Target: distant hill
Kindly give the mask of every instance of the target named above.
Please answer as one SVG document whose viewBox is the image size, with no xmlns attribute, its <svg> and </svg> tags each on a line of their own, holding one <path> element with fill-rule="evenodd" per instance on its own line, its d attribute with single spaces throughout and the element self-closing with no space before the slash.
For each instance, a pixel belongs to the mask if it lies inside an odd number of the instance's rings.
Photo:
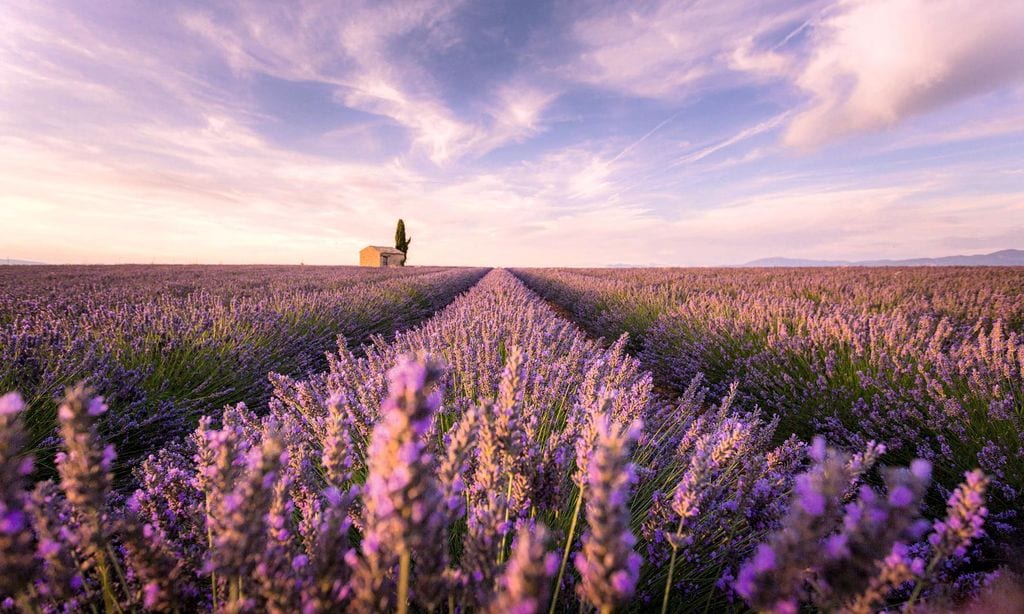
<svg viewBox="0 0 1024 614">
<path fill-rule="evenodd" d="M 0 265 L 41 265 L 46 263 L 39 262 L 23 260 L 13 259 L 0 259 Z"/>
<path fill-rule="evenodd" d="M 749 267 L 822 267 L 853 266 L 855 263 L 848 261 L 835 261 L 819 260 L 801 259 L 778 257 L 770 257 L 752 261 L 738 266 Z"/>
<path fill-rule="evenodd" d="M 645 264 L 627 263 L 613 263 L 604 265 L 604 268 L 652 268 L 661 267 L 666 265 L 654 263 Z"/>
<path fill-rule="evenodd" d="M 1006 249 L 987 254 L 971 255 L 958 255 L 933 258 L 922 258 L 895 260 L 891 259 L 854 261 L 835 261 L 785 258 L 765 258 L 752 261 L 740 266 L 751 267 L 826 267 L 849 266 L 879 267 L 892 266 L 1024 266 L 1024 250 L 1014 249 Z"/>
</svg>

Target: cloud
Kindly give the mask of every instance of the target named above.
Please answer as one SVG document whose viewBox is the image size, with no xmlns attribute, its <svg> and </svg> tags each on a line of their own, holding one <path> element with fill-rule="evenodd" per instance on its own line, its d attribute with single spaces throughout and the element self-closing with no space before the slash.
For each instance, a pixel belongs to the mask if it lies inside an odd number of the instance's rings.
<svg viewBox="0 0 1024 614">
<path fill-rule="evenodd" d="M 460 32 L 456 24 L 463 2 L 448 0 L 416 0 L 408 1 L 346 3 L 343 11 L 331 3 L 302 3 L 296 11 L 260 10 L 251 5 L 219 18 L 208 12 L 196 11 L 183 14 L 182 24 L 200 37 L 239 73 L 266 73 L 285 80 L 321 82 L 336 87 L 336 99 L 346 106 L 389 118 L 409 131 L 413 149 L 440 166 L 468 155 L 479 155 L 534 133 L 544 109 L 555 97 L 535 84 L 512 81 L 497 84 L 492 95 L 497 104 L 487 107 L 474 118 L 457 115 L 444 101 L 446 93 L 424 65 L 424 60 L 460 44 Z"/>
<path fill-rule="evenodd" d="M 737 44 L 730 57 L 729 67 L 738 71 L 758 74 L 767 77 L 785 76 L 791 72 L 793 65 L 793 58 L 774 49 L 761 50 L 757 49 L 755 40 L 753 36 L 748 36 Z"/>
<path fill-rule="evenodd" d="M 801 148 L 813 148 L 852 134 L 875 131 L 897 124 L 906 118 L 1017 82 L 1024 76 L 1024 2 L 974 2 L 970 0 L 852 0 L 839 3 L 837 13 L 815 25 L 812 53 L 794 83 L 811 97 L 811 105 L 794 118 L 784 137 L 786 144 Z"/>
<path fill-rule="evenodd" d="M 906 181 L 889 185 L 882 184 L 833 189 L 816 185 L 811 189 L 786 189 L 743 198 L 685 216 L 673 224 L 680 244 L 692 246 L 686 255 L 689 261 L 705 264 L 743 263 L 760 257 L 773 256 L 825 259 L 861 259 L 918 257 L 947 255 L 951 245 L 983 250 L 1007 246 L 1007 228 L 1024 231 L 1024 198 L 1017 193 L 951 194 L 947 181 Z"/>
<path fill-rule="evenodd" d="M 497 89 L 495 99 L 488 109 L 488 114 L 493 117 L 493 129 L 485 148 L 490 149 L 510 141 L 522 141 L 542 131 L 543 127 L 542 122 L 544 111 L 559 95 L 558 91 L 539 87 L 524 81 L 503 84 Z"/>
<path fill-rule="evenodd" d="M 576 56 L 564 66 L 563 74 L 566 78 L 641 97 L 676 100 L 702 83 L 713 81 L 724 82 L 742 80 L 738 74 L 729 71 L 737 61 L 743 69 L 782 61 L 761 55 L 756 61 L 750 49 L 752 40 L 787 24 L 800 23 L 815 12 L 818 2 L 798 3 L 782 0 L 771 0 L 755 4 L 741 0 L 723 0 L 716 2 L 681 3 L 670 0 L 639 3 L 609 3 L 593 14 L 580 17 L 572 26 L 572 37 L 578 48 Z"/>
<path fill-rule="evenodd" d="M 791 114 L 782 139 L 789 147 L 807 150 L 853 135 L 874 132 L 900 123 L 909 118 L 1024 81 L 1024 4 L 1017 2 L 976 3 L 969 0 L 839 0 L 835 2 L 788 2 L 781 0 L 756 4 L 740 0 L 709 3 L 658 1 L 624 4 L 610 3 L 577 17 L 570 31 L 576 52 L 559 69 L 563 78 L 636 97 L 678 104 L 697 93 L 759 83 L 762 92 Z"/>
<path fill-rule="evenodd" d="M 683 156 L 674 162 L 670 166 L 684 165 L 699 161 L 711 155 L 762 134 L 773 130 L 783 123 L 789 113 L 783 113 L 763 121 L 755 125 L 741 130 L 735 134 L 716 143 L 704 146 Z"/>
<path fill-rule="evenodd" d="M 1002 246 L 1004 230 L 1024 226 L 1018 158 L 1011 154 L 1021 135 L 1021 116 L 977 100 L 955 108 L 956 128 L 946 131 L 947 113 L 914 124 L 923 150 L 909 154 L 887 142 L 832 155 L 788 156 L 772 139 L 795 116 L 793 93 L 778 86 L 798 78 L 838 35 L 823 26 L 858 7 L 823 13 L 821 3 L 773 2 L 766 7 L 736 0 L 688 5 L 660 1 L 568 8 L 575 24 L 550 56 L 512 47 L 502 29 L 482 35 L 466 16 L 483 10 L 448 1 L 347 2 L 344 12 L 325 2 L 218 4 L 182 10 L 181 4 L 109 5 L 45 1 L 0 4 L 0 225 L 3 256 L 58 262 L 163 261 L 352 263 L 360 245 L 386 240 L 401 216 L 417 238 L 416 264 L 600 265 L 615 261 L 702 264 L 737 262 L 776 253 L 844 257 L 933 254 L 942 241 Z M 1000 149 L 987 140 L 971 152 L 934 145 L 973 135 L 997 135 Z M 522 40 L 537 40 L 559 28 L 524 14 Z M 498 59 L 481 52 L 482 38 L 503 40 Z M 1005 108 L 1018 107 L 1022 90 L 1002 100 Z M 736 84 L 743 84 L 743 98 L 730 97 Z M 901 134 L 904 148 L 918 142 Z"/>
</svg>

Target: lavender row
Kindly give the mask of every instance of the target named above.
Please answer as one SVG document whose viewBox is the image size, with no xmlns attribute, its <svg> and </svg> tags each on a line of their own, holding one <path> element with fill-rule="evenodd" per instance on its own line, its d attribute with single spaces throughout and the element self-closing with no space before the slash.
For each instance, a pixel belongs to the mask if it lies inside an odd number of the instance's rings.
<svg viewBox="0 0 1024 614">
<path fill-rule="evenodd" d="M 353 355 L 343 342 L 324 373 L 304 380 L 275 375 L 269 414 L 262 417 L 243 405 L 226 408 L 217 421 L 207 416 L 186 443 L 150 456 L 137 471 L 140 488 L 125 500 L 112 494 L 109 471 L 116 452 L 100 440 L 96 427 L 107 407 L 80 387 L 70 391 L 59 412 L 63 439 L 58 482 L 42 482 L 29 492 L 22 476 L 32 470 L 21 457 L 20 398 L 11 393 L 0 400 L 0 562 L 0 607 L 50 611 L 96 608 L 159 611 L 476 611 L 507 612 L 602 611 L 717 611 L 730 605 L 793 613 L 802 605 L 858 611 L 941 600 L 971 587 L 953 584 L 971 543 L 984 532 L 986 476 L 975 471 L 951 494 L 943 520 L 925 521 L 919 513 L 932 468 L 918 459 L 907 469 L 884 469 L 879 487 L 866 484 L 884 447 L 872 442 L 854 456 L 828 449 L 820 438 L 808 447 L 792 437 L 773 445 L 777 422 L 737 405 L 735 390 L 710 407 L 697 380 L 677 403 L 667 403 L 652 392 L 652 380 L 624 350 L 625 339 L 606 350 L 586 337 L 505 271 L 495 271 L 423 325 Z"/>
<path fill-rule="evenodd" d="M 26 414 L 30 446 L 40 450 L 42 474 L 52 470 L 52 451 L 56 444 L 56 403 L 65 388 L 81 380 L 103 392 L 112 410 L 102 426 L 105 435 L 117 439 L 123 458 L 149 451 L 170 436 L 183 434 L 195 426 L 195 417 L 206 409 L 244 400 L 264 406 L 272 389 L 265 375 L 271 370 L 298 375 L 326 369 L 323 356 L 340 333 L 359 343 L 421 321 L 477 281 L 485 271 L 477 269 L 363 269 L 352 267 L 145 267 L 141 266 L 77 267 L 0 267 L 0 389 L 19 389 L 30 407 Z"/>
<path fill-rule="evenodd" d="M 566 309 L 592 333 L 614 337 L 628 331 L 634 351 L 660 384 L 680 392 L 700 373 L 715 394 L 724 393 L 736 381 L 741 402 L 760 407 L 781 420 L 781 431 L 806 437 L 819 432 L 846 449 L 859 449 L 869 440 L 886 442 L 888 461 L 906 463 L 918 456 L 935 462 L 938 487 L 934 502 L 949 494 L 964 472 L 980 465 L 993 478 L 993 523 L 1009 540 L 1019 533 L 1024 494 L 1024 338 L 1009 325 L 1020 317 L 1017 305 L 1024 301 L 1024 269 L 803 270 L 772 272 L 685 270 L 581 271 L 549 270 L 516 271 L 532 288 Z"/>
<path fill-rule="evenodd" d="M 840 304 L 854 312 L 869 314 L 883 314 L 898 311 L 910 317 L 946 318 L 958 324 L 972 325 L 979 321 L 990 324 L 1000 320 L 1009 331 L 1024 332 L 1024 267 L 896 267 L 878 268 L 849 267 L 843 268 L 712 268 L 580 269 L 527 269 L 514 271 L 524 275 L 557 273 L 585 279 L 605 289 L 614 288 L 617 294 L 640 294 L 660 306 L 680 304 L 696 294 L 736 298 L 754 293 L 801 304 L 803 309 Z M 613 304 L 619 300 L 605 293 L 583 299 L 592 305 Z"/>
</svg>

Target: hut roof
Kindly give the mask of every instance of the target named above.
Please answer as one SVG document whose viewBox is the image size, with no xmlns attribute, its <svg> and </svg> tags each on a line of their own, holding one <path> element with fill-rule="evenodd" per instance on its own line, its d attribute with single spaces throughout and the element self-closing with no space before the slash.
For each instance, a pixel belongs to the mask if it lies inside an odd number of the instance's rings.
<svg viewBox="0 0 1024 614">
<path fill-rule="evenodd" d="M 371 246 L 364 247 L 362 251 L 371 250 L 371 249 L 383 254 L 402 254 L 404 253 L 394 247 L 384 246 Z"/>
</svg>

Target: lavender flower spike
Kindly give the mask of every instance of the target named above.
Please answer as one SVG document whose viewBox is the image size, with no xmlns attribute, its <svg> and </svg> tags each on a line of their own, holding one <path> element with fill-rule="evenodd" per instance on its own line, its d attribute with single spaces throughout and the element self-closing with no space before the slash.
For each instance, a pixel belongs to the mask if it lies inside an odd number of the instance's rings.
<svg viewBox="0 0 1024 614">
<path fill-rule="evenodd" d="M 24 479 L 32 469 L 32 457 L 19 458 L 23 448 L 25 439 L 19 414 L 25 406 L 18 392 L 0 396 L 0 600 L 17 596 L 29 583 L 35 570 L 33 535 L 28 529 L 28 520 L 25 509 Z"/>
<path fill-rule="evenodd" d="M 65 450 L 56 456 L 61 480 L 60 485 L 78 520 L 77 544 L 86 559 L 82 564 L 88 568 L 93 557 L 102 556 L 100 552 L 103 546 L 107 496 L 112 484 L 111 468 L 116 455 L 111 445 L 103 447 L 96 430 L 97 418 L 107 410 L 101 397 L 93 397 L 91 391 L 80 385 L 69 390 L 64 403 L 60 406 L 58 414 L 62 424 L 61 431 Z"/>
<path fill-rule="evenodd" d="M 75 530 L 70 541 L 78 549 L 80 571 L 86 575 L 94 569 L 98 574 L 105 605 L 110 610 L 116 600 L 111 581 L 118 561 L 108 556 L 107 548 L 113 523 L 108 508 L 108 498 L 113 482 L 112 466 L 116 456 L 113 446 L 104 446 L 97 432 L 98 418 L 108 410 L 101 397 L 93 396 L 91 390 L 80 384 L 68 390 L 65 400 L 58 410 L 64 451 L 56 455 L 60 477 L 60 487 L 70 505 L 75 524 Z"/>
<path fill-rule="evenodd" d="M 967 547 L 973 539 L 982 536 L 984 521 L 988 511 L 984 504 L 984 496 L 989 480 L 982 471 L 976 469 L 965 474 L 966 481 L 956 488 L 948 501 L 947 516 L 945 520 L 934 522 L 934 531 L 928 539 L 935 549 L 934 556 L 941 559 L 950 556 L 961 557 L 965 555 Z"/>
<path fill-rule="evenodd" d="M 380 422 L 373 429 L 367 455 L 368 474 L 363 493 L 365 531 L 352 582 L 353 609 L 360 612 L 396 610 L 402 613 L 407 607 L 411 558 L 417 559 L 416 599 L 429 610 L 441 596 L 441 575 L 447 563 L 446 508 L 442 492 L 435 478 L 435 463 L 424 440 L 442 396 L 436 385 L 441 375 L 440 366 L 431 360 L 404 358 L 388 374 L 390 383 L 389 396 L 382 405 Z M 396 566 L 398 575 L 396 588 L 394 575 Z"/>
<path fill-rule="evenodd" d="M 927 538 L 933 549 L 932 557 L 923 575 L 922 581 L 916 584 L 907 604 L 911 607 L 941 563 L 950 557 L 961 558 L 967 554 L 967 549 L 971 542 L 984 534 L 984 524 L 988 511 L 984 504 L 984 496 L 990 480 L 979 468 L 965 474 L 965 482 L 960 484 L 954 491 L 947 502 L 947 515 L 944 521 L 936 521 L 933 525 L 933 531 Z"/>
<path fill-rule="evenodd" d="M 545 610 L 548 604 L 553 578 L 558 569 L 559 559 L 557 554 L 546 550 L 551 538 L 543 525 L 535 525 L 525 521 L 519 528 L 512 549 L 511 558 L 498 582 L 499 592 L 488 608 L 491 614 L 536 614 Z"/>
<path fill-rule="evenodd" d="M 630 514 L 629 505 L 632 488 L 636 481 L 635 468 L 629 461 L 632 446 L 641 430 L 639 422 L 627 427 L 612 421 L 608 415 L 601 415 L 594 418 L 594 446 L 588 462 L 586 475 L 588 498 L 586 509 L 589 530 L 583 535 L 583 550 L 576 555 L 574 563 L 581 576 L 581 583 L 578 587 L 579 596 L 602 612 L 610 612 L 618 605 L 625 603 L 633 595 L 638 578 L 641 558 L 633 549 L 636 539 L 630 529 Z"/>
<path fill-rule="evenodd" d="M 350 483 L 353 470 L 356 462 L 351 432 L 354 427 L 350 416 L 343 408 L 344 396 L 340 393 L 335 393 L 328 402 L 328 413 L 325 430 L 326 435 L 323 447 L 322 462 L 326 479 L 330 485 L 340 490 L 344 490 Z"/>
</svg>

